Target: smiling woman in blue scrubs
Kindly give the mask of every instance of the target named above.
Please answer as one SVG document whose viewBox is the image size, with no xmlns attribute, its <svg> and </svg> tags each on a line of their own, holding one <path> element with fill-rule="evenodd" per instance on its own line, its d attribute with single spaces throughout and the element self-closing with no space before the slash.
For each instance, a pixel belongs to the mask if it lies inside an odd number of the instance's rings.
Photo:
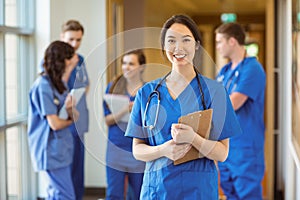
<svg viewBox="0 0 300 200">
<path fill-rule="evenodd" d="M 223 161 L 227 158 L 229 146 L 229 137 L 240 134 L 240 128 L 228 96 L 223 86 L 215 81 L 207 78 L 197 72 L 196 67 L 200 67 L 198 63 L 201 49 L 201 37 L 197 26 L 194 21 L 187 16 L 183 15 L 175 15 L 166 21 L 161 32 L 161 44 L 163 51 L 172 65 L 172 71 L 163 78 L 148 83 L 138 91 L 126 132 L 126 136 L 133 137 L 133 153 L 136 159 L 145 161 L 146 165 L 140 199 L 200 199 L 204 200 L 211 199 L 218 199 L 218 175 L 214 160 L 219 161 Z M 213 109 L 212 127 L 209 139 L 204 138 L 195 133 L 190 126 L 182 124 L 178 124 L 178 118 L 189 113 L 210 108 Z M 173 161 L 183 157 L 192 146 L 196 148 L 204 157 L 177 165 L 173 165 Z M 154 90 L 156 94 L 149 100 L 149 96 Z M 157 102 L 159 97 L 160 103 Z"/>
<path fill-rule="evenodd" d="M 108 84 L 106 91 L 106 93 L 126 96 L 130 101 L 130 103 L 116 113 L 112 113 L 109 107 L 110 102 L 104 102 L 103 105 L 106 124 L 108 125 L 108 140 L 106 156 L 106 171 L 107 183 L 106 200 L 124 200 L 124 195 L 125 177 L 128 176 L 128 185 L 130 189 L 127 193 L 126 199 L 138 199 L 139 197 L 143 178 L 143 174 L 145 163 L 140 161 L 135 160 L 132 154 L 132 138 L 125 137 L 124 134 L 128 123 L 121 119 L 125 115 L 129 113 L 134 103 L 137 90 L 144 85 L 144 81 L 142 79 L 142 74 L 144 70 L 146 62 L 146 58 L 142 50 L 133 50 L 125 53 L 122 57 L 122 74 L 113 81 Z"/>
<path fill-rule="evenodd" d="M 37 78 L 32 87 L 29 94 L 28 134 L 28 138 L 29 148 L 33 165 L 35 171 L 44 171 L 46 178 L 48 199 L 53 200 L 63 199 L 64 200 L 75 200 L 75 195 L 71 175 L 71 164 L 74 150 L 73 145 L 73 138 L 69 128 L 72 123 L 78 119 L 79 113 L 74 106 L 74 102 L 68 92 L 68 88 L 66 84 L 66 79 L 73 69 L 74 63 L 78 62 L 78 57 L 74 53 L 74 49 L 69 44 L 59 41 L 55 41 L 49 45 L 45 52 L 44 72 Z M 68 119 L 60 119 L 57 114 L 64 103 L 69 117 Z"/>
</svg>

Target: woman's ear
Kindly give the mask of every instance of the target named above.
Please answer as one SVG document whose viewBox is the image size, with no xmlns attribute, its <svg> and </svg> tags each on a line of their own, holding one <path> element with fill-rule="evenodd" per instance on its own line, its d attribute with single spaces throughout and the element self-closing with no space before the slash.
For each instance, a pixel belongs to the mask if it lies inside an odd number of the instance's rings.
<svg viewBox="0 0 300 200">
<path fill-rule="evenodd" d="M 197 41 L 195 47 L 196 50 L 199 50 L 200 46 L 200 41 Z"/>
<path fill-rule="evenodd" d="M 146 64 L 143 64 L 142 70 L 141 73 L 145 73 L 144 72 L 146 68 Z"/>
</svg>

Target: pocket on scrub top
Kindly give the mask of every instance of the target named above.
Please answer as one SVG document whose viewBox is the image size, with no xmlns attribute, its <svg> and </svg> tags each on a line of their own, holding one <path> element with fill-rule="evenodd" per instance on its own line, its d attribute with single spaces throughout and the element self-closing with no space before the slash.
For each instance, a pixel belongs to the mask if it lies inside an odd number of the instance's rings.
<svg viewBox="0 0 300 200">
<path fill-rule="evenodd" d="M 182 185 L 183 193 L 185 194 L 184 199 L 198 199 L 202 200 L 209 199 L 218 199 L 217 184 L 218 176 L 217 178 L 216 173 L 208 172 L 202 172 L 184 171 L 183 173 L 182 171 L 182 176 L 183 180 L 182 181 Z"/>
<path fill-rule="evenodd" d="M 58 162 L 65 163 L 63 162 L 68 162 L 67 160 L 69 160 L 69 157 L 72 157 L 72 147 L 73 143 L 71 134 L 70 134 L 63 132 L 61 134 L 53 131 L 49 135 L 47 146 L 47 153 L 49 158 L 52 159 L 56 160 Z"/>
</svg>

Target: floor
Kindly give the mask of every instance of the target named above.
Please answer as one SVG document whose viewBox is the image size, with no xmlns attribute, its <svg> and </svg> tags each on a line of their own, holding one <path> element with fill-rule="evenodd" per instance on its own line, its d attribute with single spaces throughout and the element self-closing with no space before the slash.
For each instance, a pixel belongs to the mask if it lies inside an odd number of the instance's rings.
<svg viewBox="0 0 300 200">
<path fill-rule="evenodd" d="M 93 195 L 87 195 L 83 197 L 83 200 L 104 200 L 104 197 L 101 197 Z"/>
<path fill-rule="evenodd" d="M 105 198 L 105 188 L 85 188 L 85 194 L 83 198 L 83 200 L 104 200 Z"/>
</svg>

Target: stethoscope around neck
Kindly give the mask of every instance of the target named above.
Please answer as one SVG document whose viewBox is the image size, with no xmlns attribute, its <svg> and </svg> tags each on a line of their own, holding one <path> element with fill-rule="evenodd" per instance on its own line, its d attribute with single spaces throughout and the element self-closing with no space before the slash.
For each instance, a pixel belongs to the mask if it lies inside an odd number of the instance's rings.
<svg viewBox="0 0 300 200">
<path fill-rule="evenodd" d="M 223 84 L 228 92 L 232 91 L 235 88 L 236 84 L 237 81 L 240 74 L 240 71 L 244 64 L 245 64 L 246 56 L 246 52 L 244 56 L 244 57 L 240 64 L 230 73 L 227 80 L 225 80 L 225 76 L 223 73 L 222 75 L 217 77 L 217 82 L 223 82 Z M 230 67 L 229 65 L 228 68 Z"/>
<path fill-rule="evenodd" d="M 154 89 L 150 94 L 148 97 L 144 113 L 143 118 L 143 126 L 144 128 L 148 128 L 150 131 L 154 128 L 155 128 L 157 123 L 159 110 L 160 106 L 160 102 L 161 98 L 160 97 L 160 93 L 158 90 L 158 89 L 162 84 L 162 82 L 166 80 L 166 78 L 170 75 L 171 71 L 163 77 L 159 82 Z M 148 108 L 152 98 L 156 97 L 155 96 L 157 97 L 157 106 L 156 110 L 155 117 L 153 124 L 149 125 L 147 125 L 146 120 Z M 200 91 L 203 108 L 205 111 L 207 108 L 204 99 L 204 95 L 203 91 L 198 74 L 200 74 L 194 66 L 194 70 L 196 74 L 196 77 L 198 85 Z"/>
<path fill-rule="evenodd" d="M 76 68 L 76 80 L 77 80 L 81 83 L 82 83 L 86 82 L 87 78 L 87 75 L 84 68 L 85 66 L 83 65 L 85 65 L 83 61 L 81 64 L 82 65 L 77 65 Z M 81 72 L 81 76 L 80 74 Z"/>
</svg>

